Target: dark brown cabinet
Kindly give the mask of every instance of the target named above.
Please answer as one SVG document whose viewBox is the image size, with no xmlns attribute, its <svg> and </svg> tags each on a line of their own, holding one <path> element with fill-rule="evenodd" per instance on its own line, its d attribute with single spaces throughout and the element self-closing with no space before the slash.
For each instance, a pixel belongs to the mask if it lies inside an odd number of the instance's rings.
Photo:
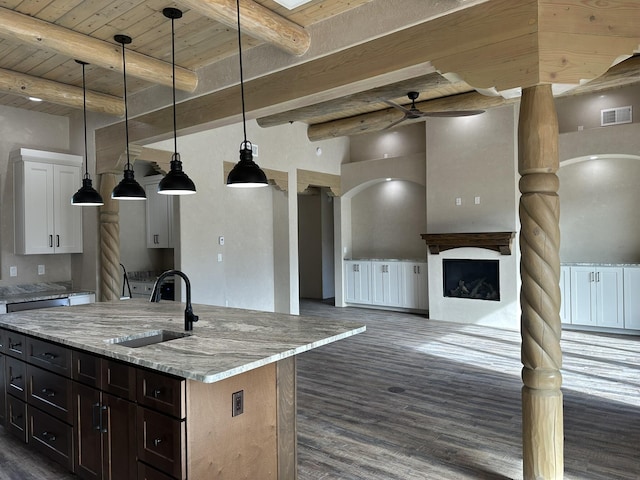
<svg viewBox="0 0 640 480">
<path fill-rule="evenodd" d="M 74 383 L 74 398 L 76 406 L 76 443 L 77 453 L 75 461 L 75 470 L 78 476 L 83 479 L 132 480 L 137 479 L 135 445 L 135 433 L 136 407 L 134 403 L 80 383 Z"/>
</svg>

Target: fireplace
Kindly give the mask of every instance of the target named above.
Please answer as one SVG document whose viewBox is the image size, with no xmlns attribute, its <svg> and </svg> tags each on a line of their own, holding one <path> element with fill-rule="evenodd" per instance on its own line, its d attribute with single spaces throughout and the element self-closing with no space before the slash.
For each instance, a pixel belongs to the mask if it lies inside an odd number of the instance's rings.
<svg viewBox="0 0 640 480">
<path fill-rule="evenodd" d="M 443 285 L 443 296 L 448 297 L 482 300 L 500 301 L 499 260 L 491 260 L 452 259 L 442 259 Z"/>
</svg>

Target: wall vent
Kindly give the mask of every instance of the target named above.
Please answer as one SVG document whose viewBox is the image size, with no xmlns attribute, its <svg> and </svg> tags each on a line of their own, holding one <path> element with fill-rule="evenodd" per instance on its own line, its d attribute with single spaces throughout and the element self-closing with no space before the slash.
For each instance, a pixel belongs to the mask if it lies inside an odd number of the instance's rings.
<svg viewBox="0 0 640 480">
<path fill-rule="evenodd" d="M 621 107 L 601 110 L 601 126 L 606 126 L 617 125 L 621 124 L 632 123 L 632 106 L 626 106 L 625 107 Z"/>
</svg>

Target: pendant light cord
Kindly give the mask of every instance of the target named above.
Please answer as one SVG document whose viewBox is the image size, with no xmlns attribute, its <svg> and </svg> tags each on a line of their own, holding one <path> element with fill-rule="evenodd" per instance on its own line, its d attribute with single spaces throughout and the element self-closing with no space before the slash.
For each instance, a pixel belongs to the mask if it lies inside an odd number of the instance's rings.
<svg viewBox="0 0 640 480">
<path fill-rule="evenodd" d="M 174 138 L 174 157 L 177 161 L 178 152 L 177 147 L 177 131 L 176 108 L 176 102 L 175 61 L 175 41 L 174 22 L 175 20 L 172 16 L 171 20 L 172 40 L 172 83 L 173 105 L 173 116 Z"/>
<path fill-rule="evenodd" d="M 244 94 L 243 75 L 242 45 L 241 39 L 240 16 L 240 0 L 236 0 L 237 6 L 238 37 L 239 55 L 240 77 L 241 94 L 242 110 L 243 128 L 244 136 L 243 148 L 246 147 L 247 139 L 246 127 L 245 104 Z"/>
<path fill-rule="evenodd" d="M 85 67 L 86 63 L 82 61 L 82 71 L 83 93 L 83 108 L 84 130 L 84 140 L 85 162 L 85 178 L 89 178 L 88 166 L 88 162 L 87 131 L 87 124 L 86 101 L 86 94 L 85 71 Z"/>
<path fill-rule="evenodd" d="M 126 142 L 127 164 L 127 170 L 131 170 L 129 148 L 129 138 L 128 119 L 127 96 L 126 70 L 125 51 L 125 44 L 123 41 L 122 46 L 123 70 L 124 98 L 125 114 L 125 134 Z"/>
</svg>

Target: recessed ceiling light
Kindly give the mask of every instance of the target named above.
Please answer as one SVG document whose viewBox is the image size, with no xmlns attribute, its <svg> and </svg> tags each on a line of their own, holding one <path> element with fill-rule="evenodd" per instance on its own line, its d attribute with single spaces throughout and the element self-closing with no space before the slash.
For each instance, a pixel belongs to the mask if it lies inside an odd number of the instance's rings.
<svg viewBox="0 0 640 480">
<path fill-rule="evenodd" d="M 273 0 L 277 3 L 285 7 L 290 10 L 292 10 L 302 5 L 310 2 L 312 0 Z"/>
<path fill-rule="evenodd" d="M 29 97 L 27 98 L 31 101 L 38 102 L 44 101 L 42 99 L 35 97 Z"/>
</svg>

